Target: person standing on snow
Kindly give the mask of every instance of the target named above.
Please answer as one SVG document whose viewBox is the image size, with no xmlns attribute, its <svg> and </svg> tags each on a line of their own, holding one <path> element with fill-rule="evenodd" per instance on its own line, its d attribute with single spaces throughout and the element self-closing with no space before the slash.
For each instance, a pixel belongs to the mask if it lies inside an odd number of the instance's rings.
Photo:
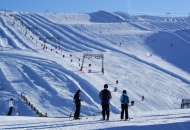
<svg viewBox="0 0 190 130">
<path fill-rule="evenodd" d="M 119 118 L 123 119 L 124 115 L 125 112 L 125 120 L 129 119 L 128 114 L 128 110 L 129 98 L 127 94 L 127 91 L 125 90 L 123 90 L 123 93 L 120 98 L 121 106 L 121 117 Z"/>
<path fill-rule="evenodd" d="M 79 117 L 80 113 L 81 101 L 80 96 L 81 90 L 78 90 L 74 96 L 74 99 L 73 99 L 75 103 L 76 109 L 74 114 L 74 118 L 75 120 L 80 119 Z"/>
<path fill-rule="evenodd" d="M 9 101 L 9 111 L 7 115 L 10 116 L 12 115 L 12 111 L 14 107 L 13 104 L 13 99 L 12 97 Z"/>
<path fill-rule="evenodd" d="M 109 120 L 110 111 L 109 106 L 110 100 L 112 97 L 111 93 L 108 89 L 108 85 L 106 83 L 104 86 L 104 89 L 100 92 L 99 97 L 101 101 L 102 109 L 102 117 L 104 121 L 105 119 L 106 114 L 107 116 L 107 120 Z"/>
</svg>

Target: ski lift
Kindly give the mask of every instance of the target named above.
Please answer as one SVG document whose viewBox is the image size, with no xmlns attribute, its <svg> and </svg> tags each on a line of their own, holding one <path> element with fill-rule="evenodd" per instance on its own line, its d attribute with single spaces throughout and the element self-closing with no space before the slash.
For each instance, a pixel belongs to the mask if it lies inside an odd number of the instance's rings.
<svg viewBox="0 0 190 130">
<path fill-rule="evenodd" d="M 134 101 L 131 101 L 131 105 L 134 106 Z"/>
<path fill-rule="evenodd" d="M 118 80 L 116 80 L 116 84 L 118 84 Z"/>
<path fill-rule="evenodd" d="M 144 96 L 142 96 L 142 101 L 144 101 Z"/>
<path fill-rule="evenodd" d="M 117 92 L 117 87 L 114 87 L 114 92 Z"/>
</svg>

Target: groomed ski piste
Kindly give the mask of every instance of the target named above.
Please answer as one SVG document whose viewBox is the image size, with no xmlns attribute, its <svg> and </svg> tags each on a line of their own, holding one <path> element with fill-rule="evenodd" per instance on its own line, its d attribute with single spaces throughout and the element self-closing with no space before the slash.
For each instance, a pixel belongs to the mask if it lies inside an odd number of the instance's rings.
<svg viewBox="0 0 190 130">
<path fill-rule="evenodd" d="M 133 16 L 122 12 L 112 12 L 100 11 L 92 13 L 36 13 L 1 11 L 0 14 L 0 115 L 0 129 L 86 129 L 131 129 L 135 130 L 152 129 L 157 130 L 164 129 L 189 130 L 190 126 L 190 110 L 186 105 L 184 109 L 181 109 L 181 105 L 182 99 L 190 99 L 190 62 L 189 58 L 190 52 L 190 17 L 163 17 L 144 15 Z M 99 93 L 103 88 L 103 84 L 108 84 L 112 97 L 110 105 L 110 121 L 101 121 L 101 107 L 99 97 Z M 124 121 L 120 120 L 120 110 L 121 108 L 119 100 L 123 90 L 127 91 L 130 101 L 134 101 L 134 106 L 129 106 L 129 115 L 132 119 L 129 121 Z M 82 90 L 81 99 L 83 100 L 81 108 L 81 120 L 73 120 L 73 114 L 75 110 L 75 106 L 73 102 L 73 96 L 78 89 Z M 12 116 L 6 116 L 8 109 L 8 101 L 12 97 L 15 108 Z M 94 55 L 85 57 L 83 65 L 82 63 L 84 54 Z M 144 100 L 141 99 L 144 95 Z"/>
</svg>

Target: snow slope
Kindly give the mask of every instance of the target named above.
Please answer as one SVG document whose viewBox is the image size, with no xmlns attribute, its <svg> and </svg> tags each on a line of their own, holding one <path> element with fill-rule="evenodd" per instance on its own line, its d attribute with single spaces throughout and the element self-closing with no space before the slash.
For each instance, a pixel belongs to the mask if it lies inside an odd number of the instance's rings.
<svg viewBox="0 0 190 130">
<path fill-rule="evenodd" d="M 120 125 L 113 125 L 119 120 L 120 107 L 119 98 L 123 90 L 127 90 L 129 96 L 131 101 L 135 101 L 135 105 L 129 108 L 129 113 L 135 118 L 129 126 L 137 125 L 136 129 L 140 129 L 138 123 L 148 129 L 153 128 L 147 126 L 157 124 L 156 128 L 166 127 L 160 124 L 168 124 L 173 122 L 175 125 L 168 125 L 169 128 L 176 126 L 177 122 L 183 122 L 184 128 L 189 128 L 189 125 L 185 122 L 189 121 L 189 109 L 180 110 L 181 99 L 190 99 L 190 78 L 189 59 L 190 51 L 189 18 L 185 17 L 176 17 L 168 18 L 152 16 L 133 16 L 120 12 L 116 12 L 112 13 L 103 11 L 87 14 L 83 13 L 69 13 L 59 14 L 14 12 L 5 14 L 2 10 L 0 16 L 0 96 L 0 115 L 6 115 L 8 108 L 8 100 L 13 96 L 16 109 L 13 115 L 21 115 L 20 120 L 24 120 L 23 123 L 27 122 L 30 124 L 25 127 L 32 127 L 32 121 L 25 116 L 38 116 L 32 107 L 37 108 L 42 114 L 51 117 L 68 117 L 73 114 L 75 107 L 73 103 L 73 96 L 78 89 L 82 90 L 81 98 L 86 101 L 82 103 L 81 112 L 81 116 L 91 119 L 86 121 L 89 125 L 100 118 L 101 107 L 98 95 L 106 82 L 109 86 L 113 97 L 111 101 L 111 114 L 118 118 L 111 118 L 111 125 L 104 127 L 110 129 L 116 127 L 119 129 L 125 127 Z M 80 70 L 84 53 L 104 55 L 104 74 L 102 74 L 102 60 L 94 58 L 90 59 L 86 58 L 83 67 L 83 71 Z M 60 122 L 68 120 L 63 119 L 45 118 L 30 118 L 36 122 L 52 122 L 52 120 Z M 2 116 L 2 122 L 4 119 L 4 124 L 1 129 L 7 129 L 10 118 Z M 76 123 L 68 123 L 68 129 L 74 129 L 70 126 L 81 123 L 83 129 L 87 129 L 84 122 L 76 121 Z M 143 123 L 144 116 L 151 116 L 156 122 L 151 122 L 149 118 L 147 123 Z M 159 120 L 155 114 L 161 112 L 161 116 L 169 116 L 165 120 L 161 119 L 159 125 Z M 21 94 L 24 95 L 33 107 L 30 106 L 21 99 Z M 103 125 L 95 125 L 90 129 L 100 129 Z M 179 113 L 179 116 L 169 121 L 174 113 Z M 141 96 L 145 96 L 145 101 L 141 100 Z M 17 118 L 10 120 L 14 123 Z M 43 123 L 40 127 L 46 128 Z M 113 91 L 117 86 L 117 92 Z M 18 129 L 21 127 L 17 126 L 13 127 Z M 91 73 L 87 72 L 91 69 Z M 55 128 L 59 128 L 59 124 Z M 118 79 L 118 84 L 115 83 Z M 60 127 L 66 127 L 66 125 Z M 90 116 L 97 115 L 94 117 Z"/>
<path fill-rule="evenodd" d="M 93 129 L 124 130 L 126 129 L 131 130 L 153 130 L 151 129 L 158 130 L 162 129 L 169 130 L 167 129 L 178 130 L 188 130 L 190 127 L 189 120 L 190 122 L 190 116 L 185 112 L 190 112 L 189 110 L 180 110 L 176 111 L 170 110 L 172 111 L 157 111 L 157 113 L 153 112 L 147 112 L 139 114 L 135 114 L 133 115 L 135 118 L 129 121 L 121 121 L 118 116 L 120 115 L 111 115 L 117 118 L 112 118 L 112 120 L 108 122 L 109 121 L 101 121 L 99 116 L 82 118 L 81 120 L 72 120 L 72 118 L 51 118 L 45 117 L 47 118 L 40 117 L 42 118 L 36 117 L 25 117 L 19 116 L 21 117 L 16 116 L 11 118 L 5 116 L 0 119 L 2 119 L 1 124 L 1 129 L 12 129 L 16 130 L 25 129 L 36 129 L 57 130 L 63 130 L 61 129 L 70 130 L 79 129 L 79 127 L 83 130 Z"/>
</svg>

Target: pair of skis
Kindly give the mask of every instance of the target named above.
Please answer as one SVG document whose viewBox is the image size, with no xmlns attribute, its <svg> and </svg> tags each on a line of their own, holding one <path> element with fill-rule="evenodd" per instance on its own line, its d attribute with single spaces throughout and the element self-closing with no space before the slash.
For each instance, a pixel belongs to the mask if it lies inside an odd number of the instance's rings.
<svg viewBox="0 0 190 130">
<path fill-rule="evenodd" d="M 129 121 L 133 119 L 134 118 L 130 118 L 126 119 L 120 119 L 123 121 Z"/>
<path fill-rule="evenodd" d="M 129 117 L 131 118 L 125 119 L 121 119 L 121 121 L 130 121 L 134 118 Z M 99 120 L 104 121 L 108 121 L 109 122 L 111 120 L 107 120 L 102 118 Z"/>
</svg>

